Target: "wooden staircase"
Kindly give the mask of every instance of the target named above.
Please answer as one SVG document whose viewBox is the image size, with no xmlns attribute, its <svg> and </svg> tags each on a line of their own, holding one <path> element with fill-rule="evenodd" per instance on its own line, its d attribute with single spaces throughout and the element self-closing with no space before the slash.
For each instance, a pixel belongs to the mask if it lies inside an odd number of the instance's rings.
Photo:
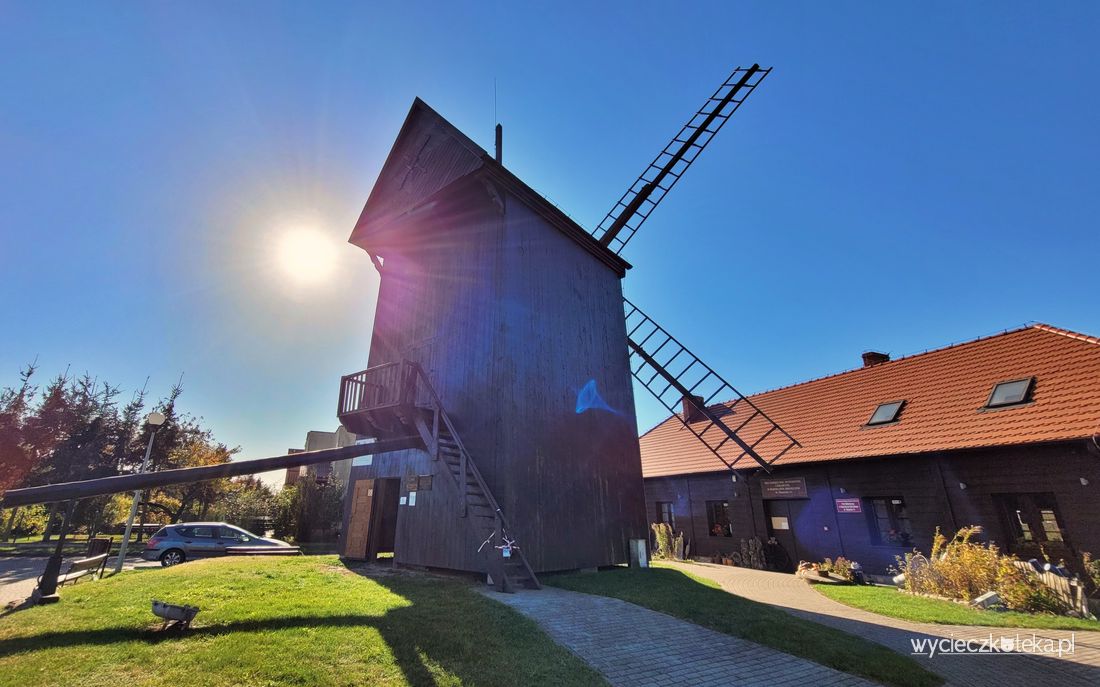
<svg viewBox="0 0 1100 687">
<path fill-rule="evenodd" d="M 509 522 L 485 482 L 472 457 L 463 444 L 453 423 L 423 368 L 414 361 L 387 364 L 342 378 L 339 412 L 342 423 L 355 433 L 381 438 L 413 428 L 434 460 L 443 463 L 441 471 L 449 475 L 460 495 L 459 517 L 467 519 L 477 540 L 482 543 L 479 552 L 485 557 L 487 573 L 498 591 L 511 592 L 518 588 L 541 589 L 540 584 L 521 547 L 515 542 Z"/>
<path fill-rule="evenodd" d="M 489 561 L 497 564 L 495 571 L 491 566 L 489 571 L 494 583 L 500 591 L 511 591 L 519 587 L 538 589 L 542 587 L 519 546 L 510 547 L 510 556 L 505 558 L 501 548 L 506 538 L 511 541 L 511 535 L 505 517 L 489 491 L 475 465 L 451 427 L 449 420 L 441 408 L 440 415 L 441 419 L 435 439 L 436 452 L 433 457 L 443 462 L 464 496 L 459 516 L 468 518 L 477 538 L 484 543 L 482 554 L 487 553 Z M 432 429 L 425 418 L 417 426 L 423 436 L 429 436 Z"/>
</svg>

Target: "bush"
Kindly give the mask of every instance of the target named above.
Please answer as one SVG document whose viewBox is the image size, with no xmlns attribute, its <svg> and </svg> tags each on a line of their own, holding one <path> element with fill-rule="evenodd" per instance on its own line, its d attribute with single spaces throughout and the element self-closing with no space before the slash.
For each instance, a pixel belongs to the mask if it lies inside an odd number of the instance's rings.
<svg viewBox="0 0 1100 687">
<path fill-rule="evenodd" d="M 48 516 L 48 508 L 44 505 L 23 506 L 17 510 L 4 511 L 0 520 L 0 536 L 7 526 L 9 520 L 14 516 L 10 536 L 14 538 L 30 537 L 40 535 L 45 532 Z"/>
<path fill-rule="evenodd" d="M 853 580 L 853 567 L 851 562 L 843 556 L 839 556 L 833 563 L 832 568 L 832 574 L 840 578 L 849 582 Z"/>
<path fill-rule="evenodd" d="M 1018 568 L 1011 557 L 1002 555 L 995 545 L 972 541 L 983 529 L 979 526 L 962 527 L 949 541 L 937 527 L 928 559 L 915 550 L 898 559 L 898 568 L 905 576 L 903 587 L 907 592 L 938 596 L 968 602 L 988 591 L 995 591 L 1008 609 L 1029 612 L 1064 613 L 1067 609 L 1055 593 L 1043 584 L 1035 574 Z"/>
<path fill-rule="evenodd" d="M 1090 596 L 1096 596 L 1100 591 L 1100 560 L 1093 559 L 1092 554 L 1088 552 L 1082 552 L 1082 564 L 1085 574 L 1085 579 L 1088 591 Z"/>
<path fill-rule="evenodd" d="M 680 560 L 683 556 L 684 544 L 683 533 L 675 534 L 670 526 L 666 523 L 652 523 L 651 528 L 654 533 L 655 545 L 654 557 L 658 559 L 671 560 Z"/>
</svg>

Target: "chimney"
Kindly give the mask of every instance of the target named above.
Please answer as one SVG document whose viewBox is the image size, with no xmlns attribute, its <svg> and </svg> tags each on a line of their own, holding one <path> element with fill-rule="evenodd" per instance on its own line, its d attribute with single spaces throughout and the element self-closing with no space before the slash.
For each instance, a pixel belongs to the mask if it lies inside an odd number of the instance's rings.
<svg viewBox="0 0 1100 687">
<path fill-rule="evenodd" d="M 862 352 L 863 367 L 869 367 L 890 361 L 890 355 L 886 353 L 871 351 Z"/>
<path fill-rule="evenodd" d="M 502 126 L 499 122 L 495 128 L 495 161 L 502 164 Z"/>
<path fill-rule="evenodd" d="M 703 405 L 704 401 L 703 397 L 699 396 L 693 396 L 689 398 L 685 396 L 682 400 L 682 416 L 686 422 L 694 422 L 703 419 L 704 415 L 700 412 L 699 407 Z"/>
</svg>

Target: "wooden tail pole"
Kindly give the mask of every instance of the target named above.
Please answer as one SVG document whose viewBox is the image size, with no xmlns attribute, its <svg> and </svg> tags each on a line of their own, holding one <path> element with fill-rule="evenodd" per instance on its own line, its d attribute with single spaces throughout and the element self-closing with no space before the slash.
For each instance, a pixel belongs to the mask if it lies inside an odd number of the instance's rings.
<svg viewBox="0 0 1100 687">
<path fill-rule="evenodd" d="M 421 447 L 421 440 L 416 435 L 400 438 L 333 449 L 305 452 L 267 458 L 227 462 L 223 464 L 108 477 L 81 481 L 8 490 L 0 501 L 0 508 L 65 501 L 101 495 L 142 490 L 171 485 L 253 474 L 292 467 L 345 460 L 365 455 L 378 454 Z"/>
</svg>

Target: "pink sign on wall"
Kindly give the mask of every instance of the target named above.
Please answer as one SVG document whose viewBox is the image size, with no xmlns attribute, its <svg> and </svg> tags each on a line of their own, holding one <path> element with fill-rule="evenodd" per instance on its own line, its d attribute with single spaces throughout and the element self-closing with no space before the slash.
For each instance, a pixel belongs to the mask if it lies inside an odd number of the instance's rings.
<svg viewBox="0 0 1100 687">
<path fill-rule="evenodd" d="M 837 498 L 835 501 L 837 513 L 862 513 L 861 499 L 857 498 Z"/>
</svg>

